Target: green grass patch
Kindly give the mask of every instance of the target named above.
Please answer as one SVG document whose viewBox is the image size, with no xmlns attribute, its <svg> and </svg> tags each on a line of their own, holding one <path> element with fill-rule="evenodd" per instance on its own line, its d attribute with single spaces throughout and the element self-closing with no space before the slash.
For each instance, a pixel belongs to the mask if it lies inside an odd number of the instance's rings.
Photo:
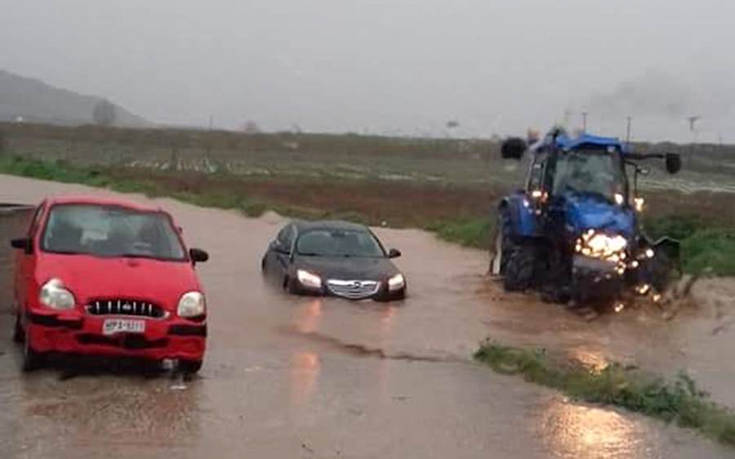
<svg viewBox="0 0 735 459">
<path fill-rule="evenodd" d="M 695 274 L 707 273 L 722 276 L 735 276 L 735 228 L 712 227 L 709 223 L 693 215 L 674 215 L 648 219 L 644 222 L 646 230 L 651 237 L 655 239 L 664 236 L 669 236 L 681 241 L 681 251 L 682 265 L 685 272 Z"/>
<path fill-rule="evenodd" d="M 649 217 L 645 219 L 643 224 L 647 233 L 654 239 L 665 236 L 668 236 L 681 241 L 693 235 L 697 230 L 702 228 L 703 225 L 700 218 L 695 215 L 667 215 L 660 217 Z"/>
<path fill-rule="evenodd" d="M 730 409 L 718 405 L 710 400 L 707 394 L 699 389 L 691 378 L 681 372 L 673 382 L 646 374 L 640 370 L 613 363 L 601 370 L 596 371 L 577 363 L 560 363 L 552 359 L 543 351 L 510 347 L 487 341 L 474 353 L 474 358 L 500 373 L 518 375 L 528 381 L 559 390 L 579 401 L 616 406 L 684 427 L 696 429 L 708 437 L 730 446 L 735 446 L 735 415 Z"/>
<path fill-rule="evenodd" d="M 735 230 L 721 229 L 702 229 L 682 241 L 682 257 L 684 271 L 692 273 L 707 273 L 722 276 L 735 276 Z"/>
<path fill-rule="evenodd" d="M 490 236 L 492 229 L 491 221 L 489 217 L 476 217 L 472 218 L 462 218 L 455 220 L 447 220 L 426 225 L 426 229 L 436 233 L 438 237 L 444 240 L 469 247 L 482 248 L 488 248 L 490 243 Z"/>
</svg>

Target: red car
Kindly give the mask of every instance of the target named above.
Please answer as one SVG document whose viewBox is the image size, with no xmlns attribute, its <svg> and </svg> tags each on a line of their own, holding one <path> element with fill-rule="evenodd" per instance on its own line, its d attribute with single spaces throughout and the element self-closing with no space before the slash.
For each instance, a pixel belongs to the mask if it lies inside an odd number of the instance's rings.
<svg viewBox="0 0 735 459">
<path fill-rule="evenodd" d="M 178 227 L 169 214 L 160 209 L 114 199 L 102 199 L 95 197 L 60 197 L 46 199 L 36 209 L 26 237 L 12 240 L 12 246 L 18 250 L 14 286 L 16 319 L 14 338 L 23 343 L 24 369 L 31 370 L 41 365 L 46 353 L 61 353 L 118 357 L 135 357 L 160 361 L 170 359 L 178 362 L 178 368 L 186 372 L 196 372 L 202 366 L 207 332 L 205 298 L 193 265 L 208 260 L 208 253 L 198 249 L 186 250 Z"/>
</svg>

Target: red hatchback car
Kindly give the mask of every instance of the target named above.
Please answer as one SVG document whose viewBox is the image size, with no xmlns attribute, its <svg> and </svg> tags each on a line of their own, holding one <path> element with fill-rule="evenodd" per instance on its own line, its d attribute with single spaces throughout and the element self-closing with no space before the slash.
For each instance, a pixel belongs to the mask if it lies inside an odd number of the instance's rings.
<svg viewBox="0 0 735 459">
<path fill-rule="evenodd" d="M 205 298 L 193 265 L 208 260 L 208 253 L 198 249 L 186 250 L 181 235 L 171 216 L 163 210 L 118 200 L 89 197 L 59 197 L 46 199 L 36 209 L 26 237 L 12 240 L 12 246 L 18 250 L 14 286 L 16 319 L 14 336 L 17 342 L 23 342 L 24 370 L 31 370 L 42 364 L 44 355 L 52 352 L 113 357 L 135 357 L 160 361 L 167 359 L 178 361 L 178 369 L 195 373 L 202 366 L 207 332 Z"/>
</svg>

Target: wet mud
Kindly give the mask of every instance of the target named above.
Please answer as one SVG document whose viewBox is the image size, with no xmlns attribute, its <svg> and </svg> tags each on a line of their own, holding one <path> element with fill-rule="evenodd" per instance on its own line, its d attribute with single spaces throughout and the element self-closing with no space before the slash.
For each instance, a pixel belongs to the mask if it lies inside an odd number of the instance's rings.
<svg viewBox="0 0 735 459">
<path fill-rule="evenodd" d="M 247 219 L 234 212 L 201 208 L 166 199 L 154 200 L 176 217 L 189 245 L 210 251 L 210 262 L 197 266 L 208 296 L 210 333 L 204 369 L 191 380 L 169 375 L 122 371 L 68 371 L 52 368 L 25 375 L 20 373 L 20 351 L 10 341 L 11 317 L 0 314 L 0 449 L 5 457 L 224 457 L 571 457 L 730 457 L 734 452 L 690 432 L 622 411 L 572 402 L 555 392 L 493 372 L 473 362 L 470 355 L 487 336 L 507 344 L 544 347 L 594 367 L 615 360 L 671 375 L 685 368 L 719 401 L 735 407 L 728 385 L 735 379 L 735 365 L 729 360 L 729 345 L 735 337 L 735 313 L 731 299 L 735 286 L 724 280 L 702 280 L 694 285 L 689 301 L 668 318 L 658 307 L 630 307 L 617 314 L 603 314 L 591 321 L 531 296 L 505 293 L 498 283 L 486 277 L 487 254 L 445 243 L 422 231 L 376 228 L 386 246 L 400 249 L 405 255 L 395 261 L 409 279 L 409 298 L 396 303 L 350 302 L 335 298 L 294 297 L 272 287 L 260 275 L 260 256 L 284 220 L 273 213 L 258 219 Z M 1 201 L 32 203 L 49 193 L 107 192 L 76 186 L 0 176 Z M 142 196 L 126 195 L 127 199 L 148 200 Z"/>
</svg>

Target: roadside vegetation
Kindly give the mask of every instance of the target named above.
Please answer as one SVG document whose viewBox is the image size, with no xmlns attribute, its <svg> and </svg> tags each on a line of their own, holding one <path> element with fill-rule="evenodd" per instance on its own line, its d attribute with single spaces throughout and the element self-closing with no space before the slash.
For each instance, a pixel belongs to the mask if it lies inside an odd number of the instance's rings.
<svg viewBox="0 0 735 459">
<path fill-rule="evenodd" d="M 735 227 L 712 224 L 695 215 L 671 215 L 660 218 L 649 218 L 644 224 L 653 239 L 667 235 L 681 241 L 682 259 L 684 272 L 700 274 L 705 273 L 726 276 L 735 276 Z"/>
<path fill-rule="evenodd" d="M 729 409 L 712 402 L 707 394 L 699 389 L 691 378 L 682 373 L 672 382 L 645 373 L 638 369 L 613 363 L 600 370 L 590 369 L 576 362 L 561 362 L 552 358 L 542 350 L 532 350 L 505 346 L 489 341 L 481 345 L 473 357 L 499 373 L 522 376 L 526 381 L 559 390 L 575 400 L 591 403 L 616 406 L 686 428 L 696 429 L 706 436 L 729 446 L 735 446 L 735 414 Z"/>
<path fill-rule="evenodd" d="M 146 170 L 138 168 L 99 164 L 81 164 L 62 159 L 39 160 L 6 152 L 0 158 L 0 172 L 28 177 L 109 188 L 121 192 L 138 192 L 152 197 L 166 196 L 202 206 L 239 210 L 248 216 L 257 217 L 268 209 L 290 217 L 311 219 L 326 218 L 342 219 L 377 226 L 424 228 L 434 232 L 442 239 L 465 246 L 486 249 L 490 246 L 494 226 L 493 203 L 507 191 L 507 187 L 484 185 L 462 186 L 432 183 L 404 183 L 391 181 L 337 178 L 332 179 L 285 176 L 249 177 L 222 171 L 209 174 L 191 171 Z M 692 195 L 664 192 L 649 194 L 651 209 L 665 209 L 646 218 L 645 227 L 654 238 L 668 235 L 682 241 L 682 266 L 686 273 L 735 276 L 735 218 L 728 194 L 718 193 Z M 680 214 L 672 214 L 670 209 L 682 209 Z"/>
</svg>

